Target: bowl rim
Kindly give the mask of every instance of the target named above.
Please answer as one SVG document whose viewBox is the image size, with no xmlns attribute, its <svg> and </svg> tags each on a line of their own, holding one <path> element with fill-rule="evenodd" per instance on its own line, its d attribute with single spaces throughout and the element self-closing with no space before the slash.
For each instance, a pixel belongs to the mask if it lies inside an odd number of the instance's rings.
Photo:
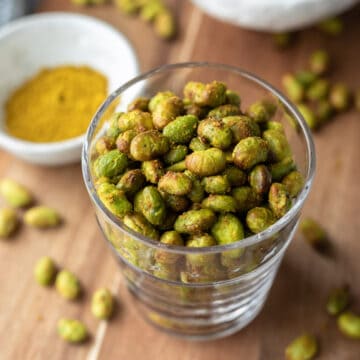
<svg viewBox="0 0 360 360">
<path fill-rule="evenodd" d="M 127 37 L 119 30 L 113 26 L 97 18 L 87 15 L 64 12 L 45 12 L 41 13 L 28 15 L 15 20 L 11 21 L 0 28 L 0 41 L 15 32 L 21 30 L 25 30 L 29 26 L 38 25 L 42 22 L 55 21 L 62 21 L 66 20 L 88 24 L 92 26 L 100 27 L 116 36 L 126 44 L 134 61 L 135 69 L 135 73 L 139 74 L 140 67 L 137 54 L 133 46 Z M 40 154 L 46 151 L 56 152 L 69 150 L 77 147 L 81 147 L 84 142 L 87 130 L 79 136 L 64 140 L 51 142 L 34 142 L 21 139 L 14 136 L 6 132 L 5 128 L 0 128 L 0 141 L 1 147 L 7 150 L 19 149 L 21 151 L 27 151 L 32 154 Z M 107 93 L 107 98 L 111 94 Z M 18 151 L 12 151 L 17 153 Z"/>
<path fill-rule="evenodd" d="M 165 249 L 170 252 L 183 254 L 200 253 L 217 253 L 255 245 L 271 237 L 287 225 L 294 219 L 301 209 L 307 197 L 314 179 L 316 164 L 316 159 L 315 146 L 311 132 L 303 117 L 297 109 L 286 96 L 266 81 L 250 72 L 234 66 L 225 64 L 203 61 L 205 62 L 184 62 L 164 65 L 157 67 L 138 76 L 125 83 L 112 93 L 102 104 L 92 120 L 87 131 L 82 151 L 82 167 L 83 179 L 91 200 L 105 215 L 110 222 L 119 230 L 141 242 L 148 246 L 158 249 Z M 267 90 L 278 98 L 296 120 L 303 135 L 308 154 L 307 169 L 307 174 L 303 188 L 289 211 L 272 225 L 264 231 L 242 239 L 230 244 L 198 248 L 191 248 L 182 246 L 162 244 L 158 241 L 147 237 L 129 228 L 106 208 L 98 197 L 91 175 L 90 162 L 90 144 L 98 123 L 110 103 L 124 91 L 139 82 L 159 73 L 187 68 L 195 68 L 197 67 L 201 68 L 208 67 L 236 73 L 241 76 Z"/>
</svg>

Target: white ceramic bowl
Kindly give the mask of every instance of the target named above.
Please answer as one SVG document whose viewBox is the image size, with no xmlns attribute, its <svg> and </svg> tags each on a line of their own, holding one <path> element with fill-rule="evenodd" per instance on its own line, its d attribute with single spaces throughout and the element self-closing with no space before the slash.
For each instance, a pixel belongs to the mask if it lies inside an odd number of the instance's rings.
<svg viewBox="0 0 360 360">
<path fill-rule="evenodd" d="M 137 75 L 139 71 L 137 59 L 134 51 L 125 37 L 115 29 L 103 22 L 87 16 L 62 13 L 43 13 L 22 18 L 0 28 L 0 77 L 1 81 L 0 92 L 0 147 L 29 162 L 45 165 L 58 165 L 75 162 L 80 160 L 83 136 L 60 142 L 39 144 L 20 140 L 7 134 L 5 130 L 4 117 L 4 105 L 12 91 L 22 84 L 27 79 L 35 75 L 41 68 L 58 66 L 66 64 L 75 65 L 87 65 L 101 72 L 109 79 L 109 93 L 113 92 L 118 86 Z"/>
<path fill-rule="evenodd" d="M 210 15 L 220 19 L 224 21 L 252 29 L 273 32 L 295 30 L 312 24 L 324 18 L 336 15 L 344 11 L 360 0 L 191 0 L 197 5 Z"/>
</svg>

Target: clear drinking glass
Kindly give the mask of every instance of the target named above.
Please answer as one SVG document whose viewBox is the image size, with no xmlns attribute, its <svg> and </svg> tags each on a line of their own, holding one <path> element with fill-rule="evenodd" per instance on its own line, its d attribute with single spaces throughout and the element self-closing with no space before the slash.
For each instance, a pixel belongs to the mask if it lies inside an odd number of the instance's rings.
<svg viewBox="0 0 360 360">
<path fill-rule="evenodd" d="M 84 179 L 91 199 L 94 205 L 99 225 L 108 243 L 120 265 L 128 287 L 140 311 L 149 322 L 161 329 L 173 334 L 193 339 L 211 339 L 227 336 L 246 326 L 260 311 L 265 301 L 284 253 L 292 238 L 296 229 L 300 211 L 309 192 L 313 180 L 315 165 L 315 157 L 314 146 L 310 132 L 303 119 L 292 104 L 279 92 L 266 82 L 247 72 L 232 66 L 207 63 L 183 63 L 163 66 L 135 78 L 125 84 L 108 97 L 95 116 L 88 130 L 83 151 L 82 163 Z M 126 111 L 127 104 L 138 96 L 152 96 L 159 91 L 170 90 L 181 95 L 184 86 L 189 80 L 207 82 L 214 80 L 226 82 L 228 88 L 238 92 L 241 96 L 241 108 L 245 110 L 251 102 L 264 98 L 271 99 L 279 105 L 274 118 L 283 124 L 294 154 L 299 169 L 304 175 L 305 185 L 286 215 L 265 231 L 228 245 L 203 248 L 191 248 L 165 245 L 132 231 L 106 209 L 97 196 L 90 164 L 96 138 L 105 131 L 104 120 L 115 111 Z"/>
</svg>

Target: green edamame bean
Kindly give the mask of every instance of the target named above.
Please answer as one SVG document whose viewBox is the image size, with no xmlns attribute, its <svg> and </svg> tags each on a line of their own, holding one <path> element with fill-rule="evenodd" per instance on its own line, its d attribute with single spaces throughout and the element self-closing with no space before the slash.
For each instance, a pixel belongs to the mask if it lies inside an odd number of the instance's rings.
<svg viewBox="0 0 360 360">
<path fill-rule="evenodd" d="M 60 337 L 67 341 L 71 343 L 78 343 L 82 342 L 86 340 L 88 336 L 88 332 L 86 326 L 81 322 L 77 320 L 71 319 L 60 319 L 57 326 L 58 333 Z"/>
<path fill-rule="evenodd" d="M 192 186 L 192 182 L 190 178 L 186 174 L 179 172 L 174 172 L 168 171 L 159 181 L 159 189 L 173 195 L 185 195 L 190 193 Z"/>
<path fill-rule="evenodd" d="M 360 316 L 356 315 L 349 311 L 342 314 L 338 317 L 337 322 L 338 327 L 342 334 L 349 338 L 359 340 L 360 338 Z"/>
<path fill-rule="evenodd" d="M 260 205 L 262 201 L 262 196 L 254 191 L 254 189 L 248 186 L 241 186 L 243 187 L 238 187 L 233 189 L 231 193 L 232 196 L 235 200 L 236 206 L 236 210 L 241 213 L 247 212 L 249 210 Z"/>
<path fill-rule="evenodd" d="M 245 184 L 247 180 L 247 176 L 245 172 L 239 169 L 238 167 L 229 165 L 223 173 L 227 178 L 230 185 L 230 186 L 234 186 L 236 187 L 241 186 Z"/>
<path fill-rule="evenodd" d="M 148 112 L 149 110 L 149 105 L 150 99 L 145 97 L 139 97 L 135 99 L 128 105 L 127 110 L 128 111 L 139 110 L 143 112 Z"/>
<path fill-rule="evenodd" d="M 177 145 L 173 147 L 165 154 L 164 158 L 164 162 L 168 165 L 171 165 L 179 162 L 185 159 L 186 156 L 188 152 L 188 150 L 187 146 L 183 145 Z"/>
<path fill-rule="evenodd" d="M 153 121 L 150 113 L 138 110 L 134 110 L 129 112 L 121 114 L 118 119 L 118 127 L 120 132 L 124 132 L 128 130 L 133 129 L 139 131 L 143 131 L 150 130 L 154 128 Z"/>
<path fill-rule="evenodd" d="M 140 169 L 132 169 L 134 170 L 129 170 L 123 174 L 118 183 L 116 186 L 118 189 L 131 196 L 138 192 L 141 189 L 145 183 L 145 177 L 143 173 Z"/>
<path fill-rule="evenodd" d="M 151 224 L 156 225 L 162 224 L 166 216 L 166 208 L 165 203 L 160 193 L 155 186 L 147 186 L 136 194 L 134 201 L 134 210 L 137 212 L 142 214 Z"/>
<path fill-rule="evenodd" d="M 261 232 L 265 230 L 270 226 L 275 223 L 276 219 L 275 215 L 274 214 L 271 210 L 264 207 L 255 207 L 251 209 L 247 212 L 246 219 L 246 223 L 249 229 L 255 234 Z"/>
<path fill-rule="evenodd" d="M 215 239 L 218 245 L 224 245 L 236 242 L 244 238 L 244 231 L 243 226 L 239 219 L 235 215 L 231 214 L 221 214 L 211 229 L 211 234 Z"/>
<path fill-rule="evenodd" d="M 264 162 L 268 159 L 269 147 L 268 142 L 258 137 L 249 137 L 240 141 L 235 147 L 233 151 L 233 158 L 234 162 L 240 169 L 247 170 L 251 168 L 260 162 Z"/>
<path fill-rule="evenodd" d="M 196 234 L 204 232 L 211 228 L 211 227 L 216 220 L 215 214 L 212 210 L 208 209 L 202 209 L 198 210 L 190 210 L 184 213 L 178 217 L 174 225 L 174 229 L 180 233 L 189 234 Z"/>
<path fill-rule="evenodd" d="M 163 130 L 163 135 L 175 143 L 182 144 L 187 144 L 193 137 L 196 133 L 197 126 L 198 122 L 198 118 L 193 115 L 186 115 L 184 116 L 180 116 L 175 119 L 166 125 Z"/>
<path fill-rule="evenodd" d="M 130 147 L 130 153 L 133 159 L 140 161 L 145 161 L 152 160 L 158 157 L 163 155 L 168 152 L 170 145 L 168 138 L 163 135 L 157 130 L 150 130 L 148 131 L 142 132 L 135 136 L 131 142 Z"/>
<path fill-rule="evenodd" d="M 152 112 L 152 119 L 153 123 L 157 129 L 164 129 L 168 124 L 174 120 L 182 113 L 183 109 L 183 102 L 179 97 L 175 96 L 171 96 L 160 101 L 156 106 Z"/>
<path fill-rule="evenodd" d="M 324 50 L 317 50 L 311 54 L 309 61 L 309 65 L 311 70 L 314 74 L 321 75 L 322 75 L 328 71 L 330 63 L 330 58 L 328 53 Z"/>
<path fill-rule="evenodd" d="M 271 174 L 267 167 L 266 166 L 261 164 L 262 165 L 256 165 L 251 171 L 249 175 L 249 183 L 256 193 L 263 194 L 267 193 L 269 190 L 272 180 Z"/>
<path fill-rule="evenodd" d="M 230 128 L 224 125 L 223 121 L 212 118 L 207 118 L 209 119 L 202 120 L 199 124 L 197 131 L 199 137 L 205 142 L 210 143 L 213 147 L 218 148 L 224 150 L 228 148 L 232 143 L 232 133 Z"/>
<path fill-rule="evenodd" d="M 240 112 L 239 106 L 230 104 L 226 104 L 215 108 L 208 112 L 208 117 L 210 118 L 214 118 L 219 120 L 225 117 L 229 116 L 238 115 Z"/>
<path fill-rule="evenodd" d="M 241 140 L 249 137 L 256 136 L 260 136 L 260 129 L 258 124 L 254 120 L 247 116 L 242 115 L 240 116 L 232 116 L 224 117 L 222 120 L 225 125 L 231 129 L 233 137 L 233 139 L 237 144 Z"/>
<path fill-rule="evenodd" d="M 110 211 L 115 215 L 121 218 L 132 211 L 132 204 L 128 200 L 125 195 L 123 191 L 119 190 L 114 184 L 104 183 L 100 185 L 97 190 L 100 199 L 108 209 Z"/>
<path fill-rule="evenodd" d="M 239 107 L 241 103 L 241 99 L 239 94 L 234 91 L 228 89 L 227 91 L 226 89 L 226 103 L 233 105 L 235 105 Z"/>
<path fill-rule="evenodd" d="M 274 183 L 270 186 L 269 195 L 269 204 L 271 209 L 278 218 L 282 217 L 289 210 L 291 206 L 291 201 L 288 193 L 285 186 L 283 184 L 279 183 Z"/>
<path fill-rule="evenodd" d="M 129 129 L 119 134 L 119 135 L 116 140 L 116 146 L 119 151 L 127 155 L 131 154 L 130 153 L 130 146 L 131 142 L 133 139 L 138 133 L 138 131 L 134 129 Z"/>
<path fill-rule="evenodd" d="M 237 205 L 235 200 L 232 196 L 228 195 L 210 195 L 202 201 L 202 207 L 210 209 L 216 212 L 236 212 L 237 208 Z"/>
<path fill-rule="evenodd" d="M 219 149 L 215 148 L 211 148 L 206 150 L 193 152 L 193 153 L 187 156 L 185 160 L 186 168 L 193 173 L 199 176 L 208 176 L 215 175 L 221 172 L 225 169 L 226 165 L 226 161 L 225 154 Z"/>
<path fill-rule="evenodd" d="M 162 176 L 164 175 L 165 171 L 162 162 L 159 160 L 150 160 L 148 161 L 143 161 L 141 164 L 141 169 L 147 181 L 148 181 L 154 184 L 157 184 Z"/>
<path fill-rule="evenodd" d="M 274 115 L 276 111 L 276 106 L 272 101 L 268 100 L 262 100 L 254 103 L 250 105 L 247 112 L 250 117 L 258 123 L 262 123 L 271 120 L 271 119 Z"/>
<path fill-rule="evenodd" d="M 195 137 L 190 141 L 189 148 L 193 151 L 199 151 L 208 149 L 211 146 L 203 142 L 199 137 Z"/>
<path fill-rule="evenodd" d="M 139 233 L 152 239 L 157 240 L 159 239 L 159 235 L 157 230 L 145 219 L 143 215 L 134 213 L 135 214 L 129 214 L 125 215 L 123 221 L 125 225 L 134 231 Z"/>
<path fill-rule="evenodd" d="M 226 84 L 216 81 L 210 82 L 212 83 L 205 84 L 198 82 L 188 82 L 184 89 L 184 97 L 189 99 L 193 103 L 201 106 L 205 106 L 216 107 L 221 105 L 225 103 L 226 99 Z"/>
<path fill-rule="evenodd" d="M 304 185 L 304 178 L 300 172 L 295 170 L 286 175 L 282 180 L 282 183 L 285 187 L 291 197 L 295 197 L 299 194 L 302 189 Z"/>
<path fill-rule="evenodd" d="M 94 163 L 94 172 L 97 177 L 113 177 L 122 174 L 125 170 L 128 165 L 128 160 L 126 155 L 118 150 L 115 149 L 104 154 L 99 156 Z"/>
<path fill-rule="evenodd" d="M 305 334 L 300 336 L 295 339 L 287 346 L 285 350 L 285 354 L 286 360 L 313 360 L 318 352 L 318 344 L 316 339 L 313 335 Z"/>
<path fill-rule="evenodd" d="M 338 288 L 333 290 L 330 294 L 327 301 L 326 305 L 326 309 L 329 314 L 337 316 L 338 315 L 346 309 L 350 302 L 350 294 L 348 286 L 343 286 L 345 287 Z"/>
<path fill-rule="evenodd" d="M 60 295 L 64 297 L 65 299 L 70 300 L 74 300 L 80 295 L 81 289 L 79 281 L 75 275 L 71 272 L 67 270 L 62 270 L 57 274 L 55 282 L 55 286 Z"/>
<path fill-rule="evenodd" d="M 181 255 L 169 252 L 165 250 L 157 250 L 155 254 L 155 259 L 158 264 L 167 265 L 174 265 L 181 257 Z M 173 230 L 174 231 L 167 231 L 163 233 L 160 239 L 160 243 L 167 245 L 184 246 L 184 241 L 181 236 L 178 232 Z"/>
<path fill-rule="evenodd" d="M 269 148 L 269 155 L 274 162 L 278 162 L 291 155 L 291 149 L 284 132 L 275 130 L 265 130 L 263 133 L 263 138 L 267 141 Z"/>
<path fill-rule="evenodd" d="M 49 257 L 45 256 L 38 260 L 35 267 L 34 272 L 34 276 L 36 280 L 40 285 L 44 286 L 48 286 L 53 283 L 56 273 L 57 270 L 54 261 Z"/>
<path fill-rule="evenodd" d="M 303 85 L 298 81 L 296 77 L 291 74 L 287 74 L 283 76 L 282 80 L 282 84 L 288 96 L 292 101 L 297 102 L 301 102 L 303 99 L 305 94 L 305 90 Z"/>
<path fill-rule="evenodd" d="M 295 162 L 291 156 L 289 156 L 276 163 L 269 164 L 269 169 L 271 173 L 272 179 L 274 181 L 279 181 L 296 168 Z"/>
<path fill-rule="evenodd" d="M 114 308 L 114 300 L 113 296 L 109 290 L 105 288 L 100 288 L 102 289 L 99 289 L 93 294 L 91 304 L 91 311 L 94 316 L 99 319 L 109 319 L 111 316 L 113 312 Z"/>
<path fill-rule="evenodd" d="M 230 191 L 231 187 L 226 175 L 214 175 L 216 176 L 205 177 L 202 181 L 206 192 L 212 194 L 224 194 Z"/>
</svg>

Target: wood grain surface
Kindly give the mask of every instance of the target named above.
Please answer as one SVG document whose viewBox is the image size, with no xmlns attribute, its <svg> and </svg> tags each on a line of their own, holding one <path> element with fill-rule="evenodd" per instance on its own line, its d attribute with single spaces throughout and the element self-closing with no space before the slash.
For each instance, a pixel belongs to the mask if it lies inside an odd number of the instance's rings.
<svg viewBox="0 0 360 360">
<path fill-rule="evenodd" d="M 0 177 L 10 177 L 20 181 L 33 190 L 39 202 L 55 207 L 63 214 L 65 223 L 60 229 L 40 232 L 23 226 L 13 240 L 0 243 L 0 360 L 51 359 L 98 359 L 231 360 L 273 360 L 284 359 L 284 348 L 292 338 L 305 331 L 313 332 L 319 337 L 321 344 L 320 360 L 360 360 L 360 343 L 343 338 L 337 331 L 334 319 L 329 318 L 324 310 L 324 303 L 329 290 L 344 283 L 350 283 L 353 294 L 353 309 L 360 313 L 360 190 L 360 114 L 352 111 L 338 117 L 315 136 L 318 163 L 316 181 L 303 212 L 323 222 L 335 246 L 335 257 L 331 259 L 318 256 L 297 235 L 288 250 L 265 307 L 255 321 L 238 334 L 218 341 L 199 343 L 186 341 L 169 336 L 154 329 L 142 320 L 132 305 L 117 266 L 99 232 L 90 202 L 83 184 L 79 165 L 56 168 L 37 167 L 25 163 L 0 150 Z M 282 73 L 305 67 L 310 52 L 321 47 L 328 49 L 334 60 L 333 79 L 343 81 L 360 89 L 360 8 L 354 9 L 345 16 L 346 24 L 344 34 L 334 39 L 311 29 L 301 33 L 295 46 L 285 51 L 276 50 L 269 35 L 245 30 L 210 18 L 187 1 L 171 1 L 178 18 L 180 32 L 176 41 L 167 43 L 159 40 L 148 26 L 136 18 L 126 17 L 109 5 L 84 9 L 71 5 L 69 0 L 43 0 L 38 11 L 73 11 L 88 14 L 107 21 L 123 32 L 133 44 L 139 57 L 142 71 L 161 64 L 181 61 L 204 60 L 232 64 L 252 71 L 279 87 Z M 36 285 L 32 274 L 34 263 L 42 255 L 53 256 L 60 266 L 69 268 L 80 277 L 84 290 L 82 299 L 72 303 L 59 298 L 54 289 L 45 289 Z M 107 286 L 117 294 L 119 308 L 113 320 L 108 323 L 96 321 L 90 313 L 89 305 L 92 291 L 101 286 Z M 79 317 L 88 325 L 93 337 L 83 346 L 70 346 L 59 339 L 56 333 L 56 320 L 62 316 Z"/>
</svg>

